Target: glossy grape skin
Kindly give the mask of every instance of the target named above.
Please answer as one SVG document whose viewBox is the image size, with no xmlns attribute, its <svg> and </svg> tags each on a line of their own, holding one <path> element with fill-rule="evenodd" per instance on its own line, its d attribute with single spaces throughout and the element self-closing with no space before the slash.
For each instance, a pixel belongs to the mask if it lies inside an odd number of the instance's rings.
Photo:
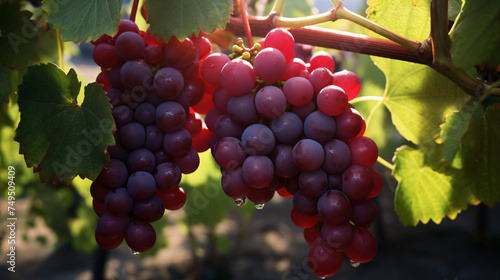
<svg viewBox="0 0 500 280">
<path fill-rule="evenodd" d="M 228 91 L 231 95 L 238 96 L 243 95 L 251 91 L 255 85 L 256 79 L 256 74 L 254 70 L 252 65 L 248 62 L 244 60 L 238 59 L 234 59 L 234 60 L 227 62 L 222 69 L 220 75 L 220 84 L 224 90 Z"/>
<path fill-rule="evenodd" d="M 285 74 L 287 63 L 285 58 L 283 54 L 277 49 L 270 47 L 268 47 L 261 50 L 256 56 L 254 60 L 254 68 L 257 75 L 260 79 L 266 82 L 272 83 L 279 80 Z"/>
<path fill-rule="evenodd" d="M 133 220 L 130 225 L 126 232 L 125 236 L 125 240 L 128 246 L 133 250 L 137 252 L 144 252 L 150 250 L 154 245 L 156 241 L 156 233 L 153 227 L 148 223 L 143 221 L 137 220 Z"/>
<path fill-rule="evenodd" d="M 342 265 L 343 259 L 343 252 L 337 252 L 324 243 L 321 238 L 317 238 L 316 240 L 312 242 L 309 248 L 307 258 L 309 267 L 318 277 L 322 278 L 326 277 L 330 277 L 336 274 L 340 269 Z"/>
<path fill-rule="evenodd" d="M 329 190 L 322 195 L 319 199 L 317 204 L 318 212 L 322 219 L 327 223 L 334 225 L 338 225 L 346 222 L 349 218 L 352 211 L 350 199 L 341 191 L 335 190 Z"/>
</svg>

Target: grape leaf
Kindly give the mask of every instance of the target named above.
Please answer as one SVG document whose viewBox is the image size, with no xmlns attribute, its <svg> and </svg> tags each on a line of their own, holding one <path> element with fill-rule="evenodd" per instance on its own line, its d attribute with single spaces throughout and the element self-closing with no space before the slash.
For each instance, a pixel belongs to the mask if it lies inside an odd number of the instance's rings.
<svg viewBox="0 0 500 280">
<path fill-rule="evenodd" d="M 439 130 L 440 124 L 444 121 L 444 117 L 464 104 L 468 96 L 452 82 L 429 67 L 424 65 L 377 57 L 371 58 L 384 73 L 387 81 L 384 96 L 384 105 L 390 110 L 393 123 L 401 134 L 408 140 L 416 144 L 424 143 L 434 138 Z M 413 40 L 423 41 L 428 37 L 430 30 L 430 1 L 410 1 L 402 0 L 392 1 L 370 0 L 367 12 L 369 19 L 382 26 L 400 35 Z M 381 36 L 369 31 L 370 36 L 379 37 Z"/>
<path fill-rule="evenodd" d="M 18 3 L 14 4 L 8 2 L 0 3 L 0 31 L 2 35 L 0 38 L 0 64 L 12 68 L 24 71 L 29 63 L 39 59 L 35 44 L 39 38 L 37 33 L 40 26 L 36 25 L 30 21 L 32 13 L 28 11 L 20 11 Z"/>
<path fill-rule="evenodd" d="M 500 178 L 500 125 L 500 104 L 490 106 L 484 111 L 483 107 L 479 106 L 472 116 L 468 129 L 463 138 L 462 145 L 462 161 L 464 173 L 468 183 L 472 188 L 476 196 L 488 206 L 493 207 L 496 203 L 500 202 L 500 190 L 499 186 Z"/>
<path fill-rule="evenodd" d="M 110 157 L 104 152 L 108 145 L 114 145 L 114 139 L 112 133 L 115 126 L 111 113 L 109 100 L 102 89 L 102 85 L 94 83 L 85 86 L 85 98 L 81 106 L 77 102 L 81 84 L 72 68 L 66 76 L 63 71 L 53 64 L 42 64 L 29 67 L 22 83 L 19 87 L 19 97 L 18 101 L 21 120 L 16 130 L 15 140 L 20 143 L 19 153 L 24 155 L 26 162 L 29 167 L 33 166 L 35 172 L 39 172 L 41 182 L 47 181 L 68 183 L 77 175 L 94 179 L 106 164 Z"/>
<path fill-rule="evenodd" d="M 457 170 L 451 170 L 449 174 L 440 173 L 435 171 L 429 167 L 424 165 L 424 153 L 407 146 L 403 146 L 397 150 L 394 162 L 395 162 L 394 174 L 399 183 L 396 193 L 395 202 L 395 210 L 404 225 L 417 225 L 419 221 L 425 224 L 431 219 L 438 225 L 444 216 L 454 219 L 458 213 L 467 208 L 468 204 L 475 202 L 475 198 L 471 193 L 470 189 L 461 177 L 461 173 Z"/>
<path fill-rule="evenodd" d="M 150 23 L 151 33 L 155 34 L 159 37 L 164 39 L 164 41 L 168 41 L 172 36 L 176 36 L 179 40 L 183 40 L 187 37 L 193 34 L 198 35 L 199 31 L 202 30 L 208 33 L 212 33 L 217 28 L 223 29 L 230 20 L 230 15 L 233 8 L 232 0 L 185 0 L 181 1 L 177 0 L 146 0 L 147 17 Z"/>
<path fill-rule="evenodd" d="M 462 2 L 462 0 L 451 0 L 449 1 L 448 14 L 449 20 L 454 21 L 455 21 L 457 17 L 461 10 Z"/>
<path fill-rule="evenodd" d="M 484 62 L 495 69 L 500 63 L 500 31 L 500 1 L 478 0 L 465 1 L 460 15 L 453 30 L 450 35 L 452 41 L 451 52 L 454 64 L 460 67 L 471 67 L 482 64 Z"/>
<path fill-rule="evenodd" d="M 122 4 L 122 0 L 83 0 L 79 1 L 63 0 L 44 0 L 42 8 L 49 13 L 48 22 L 60 29 L 60 36 L 63 41 L 70 41 L 81 42 L 96 39 L 105 34 L 113 35 L 116 31 L 120 20 Z"/>
<path fill-rule="evenodd" d="M 459 150 L 462 139 L 468 129 L 469 123 L 472 117 L 478 106 L 478 102 L 473 102 L 471 101 L 465 105 L 462 109 L 454 113 L 446 119 L 446 121 L 442 128 L 438 142 L 440 142 L 443 148 L 443 159 L 447 161 L 448 163 L 452 163 L 456 155 Z"/>
</svg>

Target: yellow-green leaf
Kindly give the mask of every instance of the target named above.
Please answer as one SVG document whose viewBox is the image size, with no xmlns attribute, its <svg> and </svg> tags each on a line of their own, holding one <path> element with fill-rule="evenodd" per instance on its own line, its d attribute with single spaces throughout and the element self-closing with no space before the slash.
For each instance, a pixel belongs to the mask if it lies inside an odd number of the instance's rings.
<svg viewBox="0 0 500 280">
<path fill-rule="evenodd" d="M 407 146 L 403 146 L 397 150 L 395 158 L 395 167 L 394 174 L 399 183 L 396 191 L 395 204 L 395 210 L 403 224 L 415 226 L 420 221 L 425 224 L 431 219 L 438 225 L 443 217 L 447 216 L 453 220 L 459 212 L 467 208 L 468 204 L 475 202 L 475 199 L 469 187 L 465 182 L 458 170 L 452 170 L 447 174 L 437 172 L 424 164 L 424 155 L 421 150 L 416 150 Z"/>
</svg>

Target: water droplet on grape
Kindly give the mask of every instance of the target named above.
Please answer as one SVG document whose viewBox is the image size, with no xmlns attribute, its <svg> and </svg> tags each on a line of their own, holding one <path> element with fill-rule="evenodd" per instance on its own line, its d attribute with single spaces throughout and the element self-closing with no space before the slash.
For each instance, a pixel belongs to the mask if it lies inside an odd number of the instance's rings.
<svg viewBox="0 0 500 280">
<path fill-rule="evenodd" d="M 258 210 L 260 210 L 264 208 L 265 204 L 255 204 L 255 208 Z"/>
<path fill-rule="evenodd" d="M 321 279 L 326 279 L 326 277 L 318 277 Z"/>
<path fill-rule="evenodd" d="M 350 263 L 352 267 L 359 267 L 360 263 L 359 262 L 355 262 L 352 260 L 350 260 Z"/>
<path fill-rule="evenodd" d="M 243 206 L 245 204 L 246 198 L 238 198 L 234 199 L 234 201 L 235 202 L 237 206 Z"/>
<path fill-rule="evenodd" d="M 134 255 L 138 255 L 141 253 L 132 249 L 131 250 L 132 254 Z"/>
</svg>

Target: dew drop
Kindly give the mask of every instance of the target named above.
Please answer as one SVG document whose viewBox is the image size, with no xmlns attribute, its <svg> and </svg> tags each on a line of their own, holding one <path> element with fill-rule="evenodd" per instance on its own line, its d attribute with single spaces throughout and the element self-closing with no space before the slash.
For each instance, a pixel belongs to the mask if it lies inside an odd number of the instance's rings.
<svg viewBox="0 0 500 280">
<path fill-rule="evenodd" d="M 255 204 L 255 208 L 258 210 L 260 210 L 264 208 L 265 204 Z"/>
<path fill-rule="evenodd" d="M 233 200 L 235 201 L 233 202 L 235 202 L 237 206 L 243 206 L 245 204 L 246 200 L 246 198 L 237 198 Z"/>
<path fill-rule="evenodd" d="M 141 253 L 138 251 L 134 251 L 136 250 L 131 249 L 132 254 L 134 255 L 138 255 Z"/>
<path fill-rule="evenodd" d="M 321 279 L 326 279 L 326 277 L 318 277 Z"/>
<path fill-rule="evenodd" d="M 355 262 L 352 260 L 350 260 L 350 263 L 352 267 L 359 267 L 360 263 L 359 262 Z"/>
</svg>

